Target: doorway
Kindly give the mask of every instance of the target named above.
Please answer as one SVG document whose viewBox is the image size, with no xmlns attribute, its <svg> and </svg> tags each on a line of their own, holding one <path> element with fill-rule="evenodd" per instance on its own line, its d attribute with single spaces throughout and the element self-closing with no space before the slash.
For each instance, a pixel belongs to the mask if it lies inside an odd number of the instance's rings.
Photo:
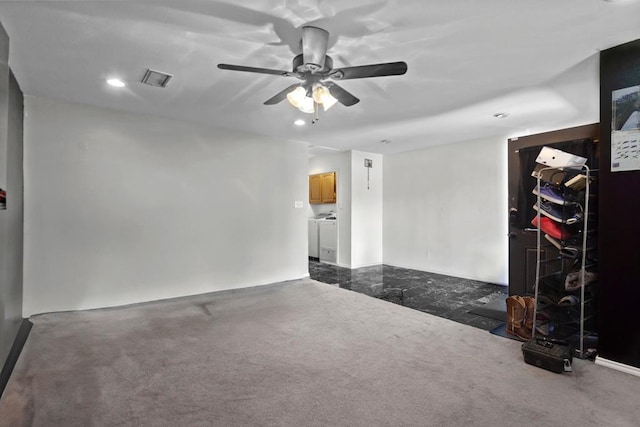
<svg viewBox="0 0 640 427">
<path fill-rule="evenodd" d="M 589 164 L 597 166 L 598 154 L 599 123 L 512 139 L 508 140 L 508 193 L 509 201 L 508 205 L 509 225 L 509 295 L 533 295 L 535 291 L 535 279 L 537 251 L 536 230 L 530 223 L 534 215 L 532 207 L 536 201 L 536 196 L 531 192 L 536 184 L 536 179 L 530 175 L 536 164 L 535 160 L 542 146 L 548 146 L 572 153 L 589 159 Z M 541 248 L 540 255 L 541 260 L 545 260 L 546 252 Z"/>
</svg>

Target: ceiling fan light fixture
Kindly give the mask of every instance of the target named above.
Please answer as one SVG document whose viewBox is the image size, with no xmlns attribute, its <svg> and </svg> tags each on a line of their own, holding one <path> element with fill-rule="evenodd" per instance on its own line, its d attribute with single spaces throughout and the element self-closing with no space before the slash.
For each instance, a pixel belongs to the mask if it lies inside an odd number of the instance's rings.
<svg viewBox="0 0 640 427">
<path fill-rule="evenodd" d="M 297 108 L 300 106 L 306 96 L 306 91 L 303 86 L 298 86 L 292 91 L 288 93 L 286 97 L 290 104 Z"/>
<path fill-rule="evenodd" d="M 314 85 L 313 92 L 313 97 L 314 101 L 318 104 L 322 104 L 325 112 L 330 108 L 337 103 L 337 99 L 333 97 L 328 89 L 322 85 L 318 84 Z"/>
<path fill-rule="evenodd" d="M 298 108 L 301 112 L 309 114 L 313 114 L 315 112 L 314 103 L 313 99 L 311 97 L 307 97 L 305 96 L 304 98 L 298 107 Z"/>
<path fill-rule="evenodd" d="M 292 91 L 287 94 L 287 99 L 291 105 L 297 108 L 302 112 L 310 114 L 314 113 L 314 102 L 313 98 L 307 96 L 307 90 L 302 86 L 298 86 Z"/>
</svg>

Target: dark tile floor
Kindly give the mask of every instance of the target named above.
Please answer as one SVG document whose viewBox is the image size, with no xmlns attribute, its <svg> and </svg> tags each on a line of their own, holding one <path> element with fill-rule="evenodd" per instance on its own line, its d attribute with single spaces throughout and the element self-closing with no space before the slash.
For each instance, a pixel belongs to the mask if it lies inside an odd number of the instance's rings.
<svg viewBox="0 0 640 427">
<path fill-rule="evenodd" d="M 470 313 L 470 310 L 507 297 L 509 292 L 506 287 L 498 285 L 426 272 L 384 265 L 351 269 L 321 263 L 310 259 L 309 264 L 310 277 L 315 280 L 330 284 L 385 300 L 441 317 L 486 330 L 490 330 L 505 322 Z"/>
</svg>

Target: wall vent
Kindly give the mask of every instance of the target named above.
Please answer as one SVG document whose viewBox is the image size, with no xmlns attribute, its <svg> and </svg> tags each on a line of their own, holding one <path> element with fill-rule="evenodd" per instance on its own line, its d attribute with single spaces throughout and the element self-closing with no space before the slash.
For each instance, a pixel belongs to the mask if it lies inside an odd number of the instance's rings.
<svg viewBox="0 0 640 427">
<path fill-rule="evenodd" d="M 154 70 L 148 68 L 144 76 L 141 81 L 143 83 L 151 86 L 160 87 L 166 87 L 169 81 L 173 76 L 169 74 Z"/>
</svg>

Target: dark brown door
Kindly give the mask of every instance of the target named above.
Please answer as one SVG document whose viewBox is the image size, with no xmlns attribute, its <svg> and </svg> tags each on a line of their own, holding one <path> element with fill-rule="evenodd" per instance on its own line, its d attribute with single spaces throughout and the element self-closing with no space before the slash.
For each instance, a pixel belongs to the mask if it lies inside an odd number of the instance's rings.
<svg viewBox="0 0 640 427">
<path fill-rule="evenodd" d="M 532 177 L 531 173 L 535 166 L 535 160 L 542 146 L 549 146 L 586 157 L 590 160 L 588 164 L 592 167 L 597 163 L 597 143 L 599 135 L 599 124 L 594 124 L 518 138 L 513 138 L 508 141 L 509 250 L 509 295 L 530 295 L 534 294 L 537 251 L 537 234 L 535 228 L 530 223 L 535 215 L 533 208 L 537 198 L 531 192 L 536 184 L 536 179 Z M 541 247 L 541 259 L 545 261 L 546 257 L 545 243 Z M 544 268 L 540 274 L 545 274 Z"/>
</svg>

